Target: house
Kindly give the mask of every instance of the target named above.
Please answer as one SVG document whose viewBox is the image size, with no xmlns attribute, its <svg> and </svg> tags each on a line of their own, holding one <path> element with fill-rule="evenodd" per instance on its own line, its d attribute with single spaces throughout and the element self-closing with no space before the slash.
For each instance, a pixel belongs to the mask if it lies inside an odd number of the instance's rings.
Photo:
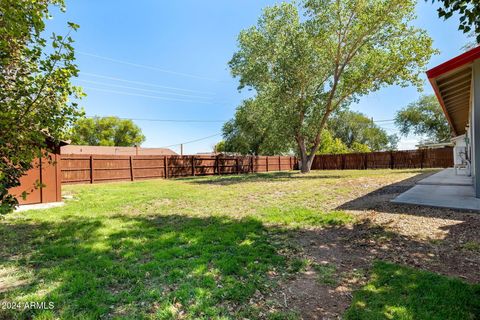
<svg viewBox="0 0 480 320">
<path fill-rule="evenodd" d="M 172 150 L 167 148 L 144 148 L 136 146 L 134 147 L 127 147 L 105 146 L 96 146 L 74 145 L 66 145 L 61 148 L 61 154 L 66 155 L 66 154 L 73 155 L 80 155 L 84 154 L 89 155 L 163 155 L 179 155 Z"/>
<path fill-rule="evenodd" d="M 417 145 L 416 146 L 417 149 L 438 149 L 445 148 L 454 147 L 454 142 L 452 141 L 453 142 L 434 143 L 425 142 L 427 143 L 421 143 Z"/>
<path fill-rule="evenodd" d="M 450 168 L 422 180 L 414 187 L 395 199 L 393 202 L 417 204 L 475 210 L 480 210 L 480 46 L 447 61 L 427 71 L 427 75 L 450 126 L 453 135 L 454 149 L 454 158 L 457 166 L 463 165 L 463 172 Z"/>
</svg>

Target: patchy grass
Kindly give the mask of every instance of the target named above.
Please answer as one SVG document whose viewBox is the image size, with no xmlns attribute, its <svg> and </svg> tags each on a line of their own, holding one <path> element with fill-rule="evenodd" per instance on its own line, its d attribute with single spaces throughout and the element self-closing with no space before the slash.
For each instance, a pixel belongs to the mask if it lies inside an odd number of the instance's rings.
<svg viewBox="0 0 480 320">
<path fill-rule="evenodd" d="M 107 184 L 66 186 L 64 190 L 75 197 L 65 207 L 11 214 L 0 221 L 0 302 L 18 302 L 39 301 L 54 302 L 54 310 L 0 310 L 0 319 L 58 319 L 138 318 L 153 319 L 217 319 L 258 318 L 291 319 L 296 313 L 275 311 L 263 298 L 274 289 L 279 277 L 303 270 L 307 262 L 291 257 L 295 249 L 282 231 L 291 227 L 325 228 L 353 222 L 353 217 L 343 211 L 332 211 L 338 204 L 389 183 L 411 177 L 419 172 L 414 170 L 393 171 L 380 170 L 376 171 L 339 171 L 317 172 L 307 175 L 289 172 L 235 176 L 192 178 L 172 180 L 155 180 Z"/>
<path fill-rule="evenodd" d="M 338 280 L 336 279 L 337 267 L 331 264 L 315 264 L 314 263 L 313 268 L 317 273 L 319 282 L 330 286 L 334 286 L 338 284 Z"/>
<path fill-rule="evenodd" d="M 433 320 L 456 319 L 460 320 L 477 319 L 480 315 L 480 285 L 470 285 L 459 280 L 420 270 L 384 262 L 377 262 L 374 266 L 370 281 L 364 288 L 355 293 L 352 305 L 345 315 L 345 319 L 399 319 L 403 320 L 416 319 L 429 319 Z"/>
<path fill-rule="evenodd" d="M 353 216 L 342 211 L 319 211 L 303 208 L 266 208 L 262 211 L 261 211 L 259 216 L 268 222 L 292 227 L 311 226 L 337 226 L 346 224 L 354 221 Z"/>
<path fill-rule="evenodd" d="M 480 252 L 480 243 L 475 241 L 469 241 L 462 245 L 462 248 L 467 250 Z"/>
</svg>

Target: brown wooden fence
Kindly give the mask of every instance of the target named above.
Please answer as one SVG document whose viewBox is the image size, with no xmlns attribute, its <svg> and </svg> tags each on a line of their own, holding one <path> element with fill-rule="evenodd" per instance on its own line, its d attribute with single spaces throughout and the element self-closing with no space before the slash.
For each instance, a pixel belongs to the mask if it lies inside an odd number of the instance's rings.
<svg viewBox="0 0 480 320">
<path fill-rule="evenodd" d="M 84 183 L 92 183 L 112 181 L 120 181 L 157 178 L 181 177 L 203 175 L 214 175 L 277 171 L 292 170 L 296 168 L 296 157 L 282 156 L 237 157 L 215 156 L 128 156 L 96 155 L 61 155 L 61 180 L 63 184 Z"/>
<path fill-rule="evenodd" d="M 358 153 L 335 155 L 317 155 L 312 165 L 312 170 L 327 170 L 350 169 L 374 169 L 389 168 L 393 169 L 416 168 L 444 168 L 453 166 L 453 153 L 452 148 L 443 148 L 439 149 L 412 150 L 404 151 L 380 152 L 362 153 Z"/>
</svg>

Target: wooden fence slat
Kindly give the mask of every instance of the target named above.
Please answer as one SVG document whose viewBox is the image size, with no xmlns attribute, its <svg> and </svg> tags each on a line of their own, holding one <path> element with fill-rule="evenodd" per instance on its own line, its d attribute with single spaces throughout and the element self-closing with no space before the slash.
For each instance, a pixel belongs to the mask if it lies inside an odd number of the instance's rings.
<svg viewBox="0 0 480 320">
<path fill-rule="evenodd" d="M 134 181 L 134 171 L 132 157 L 131 155 L 129 160 L 130 166 L 130 171 L 131 181 Z"/>
<path fill-rule="evenodd" d="M 90 183 L 94 184 L 94 166 L 93 155 L 91 155 L 90 158 Z"/>
</svg>

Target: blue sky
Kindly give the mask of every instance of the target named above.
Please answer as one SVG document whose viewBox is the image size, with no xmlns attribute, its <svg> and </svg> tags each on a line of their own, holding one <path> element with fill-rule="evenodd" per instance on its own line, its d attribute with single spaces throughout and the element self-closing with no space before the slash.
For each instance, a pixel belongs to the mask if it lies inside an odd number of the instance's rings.
<svg viewBox="0 0 480 320">
<path fill-rule="evenodd" d="M 81 73 L 75 83 L 83 87 L 88 96 L 80 102 L 88 115 L 114 115 L 126 118 L 151 119 L 183 119 L 213 121 L 217 122 L 192 123 L 135 121 L 142 129 L 147 138 L 144 147 L 162 147 L 190 141 L 221 133 L 222 121 L 232 118 L 236 107 L 247 94 L 237 92 L 237 81 L 230 76 L 227 64 L 236 49 L 236 37 L 241 30 L 255 24 L 263 7 L 279 2 L 263 0 L 178 0 L 172 1 L 142 0 L 138 1 L 90 0 L 75 1 L 67 0 L 67 13 L 54 12 L 54 17 L 48 24 L 48 30 L 61 34 L 66 33 L 66 20 L 79 24 L 80 28 L 74 35 L 77 60 Z M 434 40 L 434 45 L 442 53 L 432 58 L 429 68 L 461 53 L 461 47 L 469 41 L 457 28 L 458 21 L 455 17 L 447 21 L 440 20 L 437 16 L 435 4 L 421 0 L 417 6 L 417 17 L 416 25 L 426 29 Z M 377 120 L 392 119 L 396 111 L 418 98 L 420 94 L 413 88 L 388 87 L 363 98 L 351 108 L 360 111 Z M 222 138 L 218 135 L 210 138 L 184 145 L 184 153 L 194 153 L 211 150 L 213 145 Z M 401 138 L 400 148 L 413 148 L 418 137 Z M 392 123 L 381 123 L 390 134 L 396 131 Z M 433 92 L 426 81 L 424 94 Z M 179 151 L 179 146 L 171 146 L 173 150 Z"/>
</svg>

